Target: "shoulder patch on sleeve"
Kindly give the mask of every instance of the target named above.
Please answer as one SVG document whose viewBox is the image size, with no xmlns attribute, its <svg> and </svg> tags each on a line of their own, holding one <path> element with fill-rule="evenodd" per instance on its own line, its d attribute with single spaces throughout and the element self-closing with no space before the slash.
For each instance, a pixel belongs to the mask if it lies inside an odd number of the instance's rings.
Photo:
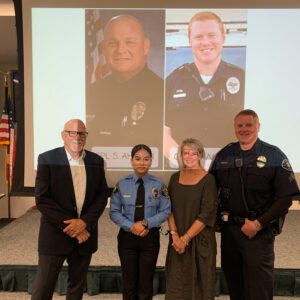
<svg viewBox="0 0 300 300">
<path fill-rule="evenodd" d="M 288 159 L 286 158 L 282 160 L 282 164 L 281 164 L 283 169 L 284 169 L 291 172 L 293 171 Z"/>
<path fill-rule="evenodd" d="M 166 185 L 164 183 L 161 187 L 161 188 L 160 192 L 162 196 L 168 198 L 169 196 L 168 190 Z"/>
</svg>

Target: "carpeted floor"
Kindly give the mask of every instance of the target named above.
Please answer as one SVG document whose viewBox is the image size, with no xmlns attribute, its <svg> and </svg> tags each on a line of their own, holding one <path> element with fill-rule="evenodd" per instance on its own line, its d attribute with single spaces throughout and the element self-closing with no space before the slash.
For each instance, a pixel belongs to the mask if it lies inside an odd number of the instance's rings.
<svg viewBox="0 0 300 300">
<path fill-rule="evenodd" d="M 37 238 L 38 234 L 40 213 L 36 210 L 31 210 L 21 217 L 15 220 L 1 229 L 0 230 L 0 265 L 37 265 Z M 299 228 L 300 218 L 300 210 L 289 211 L 287 216 L 284 228 L 283 233 L 277 237 L 275 245 L 276 258 L 275 267 L 278 268 L 300 269 L 300 232 Z M 117 239 L 118 227 L 110 221 L 107 208 L 99 221 L 99 250 L 93 255 L 91 265 L 94 266 L 119 266 L 119 259 L 117 253 Z M 164 266 L 167 248 L 168 238 L 165 234 L 167 228 L 167 224 L 163 224 L 161 238 L 161 247 L 159 256 L 157 266 Z M 217 266 L 220 266 L 220 252 L 218 248 L 217 262 Z M 220 237 L 217 233 L 217 239 L 219 244 Z"/>
<path fill-rule="evenodd" d="M 4 227 L 16 219 L 8 218 L 1 218 L 0 221 L 0 229 Z"/>
<path fill-rule="evenodd" d="M 38 258 L 37 255 L 37 240 L 39 225 L 40 213 L 36 210 L 30 210 L 24 215 L 0 229 L 0 267 L 13 266 L 36 266 Z M 276 256 L 275 267 L 276 269 L 291 269 L 299 273 L 300 267 L 300 257 L 299 253 L 300 237 L 299 225 L 300 217 L 300 210 L 292 210 L 288 214 L 284 228 L 283 233 L 277 237 L 275 245 Z M 99 221 L 99 250 L 93 255 L 92 259 L 91 266 L 96 268 L 120 266 L 117 252 L 117 239 L 118 227 L 110 221 L 107 208 Z M 161 232 L 161 247 L 157 265 L 159 267 L 164 267 L 167 248 L 168 238 L 165 234 L 167 230 L 167 224 L 163 224 Z M 26 292 L 4 292 L 0 291 L 0 300 L 30 300 L 30 295 Z M 121 294 L 105 294 L 101 293 L 95 296 L 84 295 L 84 300 L 102 299 L 121 300 Z M 281 282 L 277 290 L 281 291 L 293 291 L 299 276 L 294 280 L 294 284 L 290 276 L 282 286 Z M 300 299 L 295 297 L 275 297 L 276 300 Z M 218 246 L 217 267 L 220 267 L 220 251 Z M 229 300 L 228 296 L 219 296 L 215 300 Z M 160 300 L 164 299 L 164 295 L 156 295 L 153 300 Z M 53 299 L 57 300 L 66 299 L 63 296 L 56 295 Z M 15 289 L 3 288 L 7 291 L 12 290 L 27 291 L 27 288 L 23 289 Z M 286 295 L 299 295 L 299 292 L 291 293 L 290 292 Z M 220 235 L 218 233 L 217 238 L 218 244 L 220 244 Z M 295 290 L 299 291 L 299 284 Z M 281 295 L 282 293 L 276 294 Z"/>
</svg>

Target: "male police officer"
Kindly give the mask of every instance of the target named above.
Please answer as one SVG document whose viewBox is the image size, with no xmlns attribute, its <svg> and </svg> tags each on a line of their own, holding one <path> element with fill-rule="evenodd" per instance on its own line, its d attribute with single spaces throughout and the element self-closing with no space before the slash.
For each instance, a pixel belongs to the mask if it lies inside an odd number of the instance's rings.
<svg viewBox="0 0 300 300">
<path fill-rule="evenodd" d="M 219 223 L 221 227 L 221 250 L 222 266 L 228 285 L 231 300 L 273 300 L 274 239 L 274 235 L 281 233 L 282 223 L 294 196 L 299 194 L 299 189 L 294 174 L 287 158 L 281 150 L 260 140 L 258 136 L 260 124 L 257 114 L 252 110 L 247 109 L 238 113 L 234 120 L 235 132 L 238 142 L 227 145 L 217 155 L 210 170 L 215 176 L 217 184 L 220 190 Z"/>
<path fill-rule="evenodd" d="M 163 80 L 147 67 L 147 59 L 150 48 L 150 40 L 145 35 L 144 29 L 138 19 L 130 15 L 118 15 L 109 20 L 104 31 L 104 39 L 101 47 L 107 63 L 112 73 L 93 85 L 95 86 L 91 92 L 93 97 L 87 101 L 87 123 L 89 128 L 93 128 L 94 135 L 90 138 L 90 143 L 97 146 L 97 141 L 101 141 L 101 146 L 123 146 L 130 147 L 135 143 L 143 141 L 153 147 L 162 148 L 163 114 L 163 95 L 164 87 Z M 153 133 L 149 135 L 149 130 Z"/>
<path fill-rule="evenodd" d="M 179 144 L 186 136 L 186 131 L 191 136 L 199 137 L 206 147 L 221 147 L 232 139 L 231 126 L 229 121 L 243 108 L 244 98 L 244 71 L 241 69 L 222 60 L 222 47 L 225 40 L 225 33 L 222 21 L 217 15 L 211 12 L 200 12 L 193 16 L 189 23 L 188 30 L 189 42 L 193 53 L 194 63 L 188 63 L 183 65 L 171 73 L 168 77 L 166 83 L 166 150 L 171 145 Z M 188 122 L 183 123 L 182 119 L 188 119 Z"/>
</svg>

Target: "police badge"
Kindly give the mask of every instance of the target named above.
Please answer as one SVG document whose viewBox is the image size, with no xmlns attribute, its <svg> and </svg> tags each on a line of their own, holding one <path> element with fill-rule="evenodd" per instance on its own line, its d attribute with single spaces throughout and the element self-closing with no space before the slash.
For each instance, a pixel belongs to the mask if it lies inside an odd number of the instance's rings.
<svg viewBox="0 0 300 300">
<path fill-rule="evenodd" d="M 152 190 L 152 194 L 153 198 L 157 198 L 158 196 L 158 189 L 155 187 L 153 187 Z"/>
<path fill-rule="evenodd" d="M 203 101 L 207 101 L 214 97 L 215 97 L 215 95 L 212 90 L 206 87 L 204 87 L 200 86 L 199 92 L 199 96 L 202 102 Z"/>
<path fill-rule="evenodd" d="M 137 102 L 132 106 L 131 113 L 132 125 L 137 125 L 137 121 L 143 118 L 144 115 L 146 110 L 146 104 L 144 102 L 140 101 L 138 102 Z"/>
<path fill-rule="evenodd" d="M 266 157 L 261 155 L 261 156 L 258 157 L 257 160 L 256 164 L 258 168 L 263 168 L 266 164 L 267 161 Z"/>
</svg>

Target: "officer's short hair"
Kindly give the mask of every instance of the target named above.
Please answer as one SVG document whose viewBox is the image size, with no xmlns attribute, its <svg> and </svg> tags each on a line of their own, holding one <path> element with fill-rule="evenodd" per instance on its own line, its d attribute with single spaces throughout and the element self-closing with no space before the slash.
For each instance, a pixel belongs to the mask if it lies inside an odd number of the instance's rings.
<svg viewBox="0 0 300 300">
<path fill-rule="evenodd" d="M 152 152 L 150 148 L 151 147 L 146 146 L 148 145 L 143 144 L 139 144 L 137 145 L 136 145 L 132 148 L 131 153 L 131 158 L 133 158 L 138 151 L 143 150 L 147 151 L 150 157 L 152 158 Z"/>
<path fill-rule="evenodd" d="M 123 14 L 125 15 L 118 15 L 111 18 L 106 24 L 104 28 L 104 37 L 106 37 L 107 32 L 111 25 L 115 22 L 121 20 L 125 20 L 130 21 L 135 23 L 139 26 L 141 31 L 144 36 L 145 34 L 144 29 L 142 24 L 140 20 L 134 16 L 133 15 L 129 15 Z"/>
<path fill-rule="evenodd" d="M 210 11 L 203 11 L 196 14 L 190 19 L 188 27 L 188 36 L 190 37 L 191 30 L 191 26 L 193 22 L 197 21 L 201 21 L 214 20 L 219 24 L 220 32 L 221 30 L 222 35 L 225 35 L 225 31 L 223 22 L 221 18 L 216 14 Z"/>
<path fill-rule="evenodd" d="M 183 140 L 178 150 L 178 155 L 177 153 L 179 165 L 181 169 L 185 167 L 184 166 L 182 158 L 183 150 L 186 145 L 191 146 L 198 153 L 204 158 L 205 156 L 205 151 L 203 146 L 201 142 L 195 138 L 187 138 Z M 203 166 L 202 161 L 201 162 L 200 160 L 199 165 Z"/>
<path fill-rule="evenodd" d="M 234 121 L 238 118 L 236 117 L 243 116 L 251 116 L 259 122 L 259 118 L 257 114 L 254 110 L 249 109 L 245 109 L 241 111 L 235 116 Z"/>
</svg>

